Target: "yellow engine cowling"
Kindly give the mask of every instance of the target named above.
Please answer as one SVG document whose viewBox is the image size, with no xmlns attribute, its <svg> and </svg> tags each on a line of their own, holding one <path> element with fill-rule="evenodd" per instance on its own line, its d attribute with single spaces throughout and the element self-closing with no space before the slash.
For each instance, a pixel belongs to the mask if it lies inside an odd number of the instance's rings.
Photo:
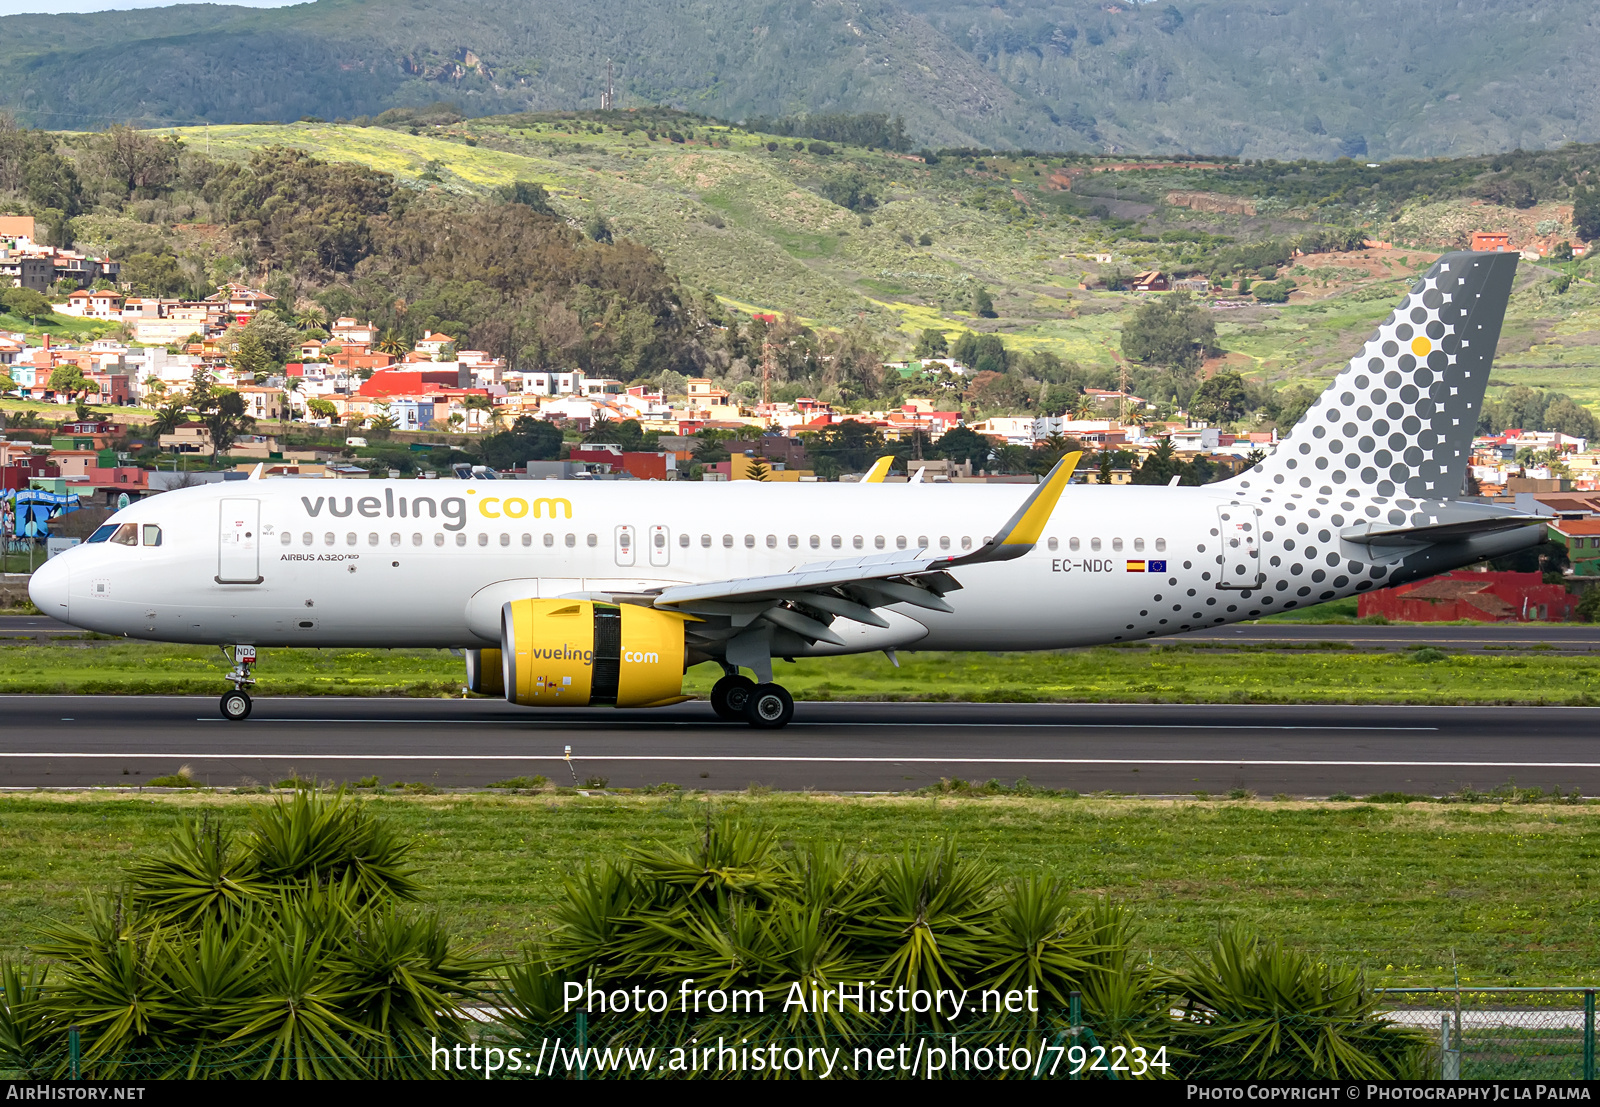
<svg viewBox="0 0 1600 1107">
<path fill-rule="evenodd" d="M 468 691 L 484 695 L 500 695 L 504 693 L 502 651 L 498 649 L 470 649 L 465 651 Z"/>
<path fill-rule="evenodd" d="M 582 706 L 606 704 L 621 707 L 663 706 L 689 698 L 682 695 L 685 656 L 684 615 L 633 605 L 615 605 L 585 601 L 523 599 L 503 605 L 501 654 L 503 691 L 507 701 L 530 706 Z"/>
</svg>

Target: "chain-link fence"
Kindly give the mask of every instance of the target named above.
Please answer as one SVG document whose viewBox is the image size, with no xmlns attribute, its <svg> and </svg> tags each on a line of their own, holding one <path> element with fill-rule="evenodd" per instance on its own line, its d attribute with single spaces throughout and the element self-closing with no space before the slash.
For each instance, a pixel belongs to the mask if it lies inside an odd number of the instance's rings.
<svg viewBox="0 0 1600 1107">
<path fill-rule="evenodd" d="M 1496 1079 L 1595 1080 L 1596 1071 L 1595 989 L 1558 988 L 1398 988 L 1379 991 L 1383 1009 L 1377 1017 L 1353 1020 L 1291 1012 L 1225 1012 L 1172 1009 L 1164 1019 L 1087 1017 L 1076 995 L 1067 1010 L 939 1021 L 924 1019 L 791 1018 L 774 1013 L 695 1019 L 576 1016 L 543 1026 L 509 1025 L 490 1009 L 449 1038 L 403 1043 L 380 1039 L 336 1042 L 308 1051 L 213 1042 L 182 1049 L 130 1048 L 99 1055 L 91 1036 L 74 1029 L 45 1048 L 0 1067 L 0 1078 L 115 1080 L 379 1077 L 454 1079 L 638 1079 L 841 1078 L 1289 1080 L 1315 1078 Z"/>
<path fill-rule="evenodd" d="M 1385 1013 L 1391 1021 L 1419 1029 L 1435 1037 L 1439 1076 L 1444 1079 L 1596 1079 L 1596 988 L 1551 988 L 1487 987 L 1483 988 L 1393 988 L 1380 993 L 1393 1003 Z"/>
</svg>

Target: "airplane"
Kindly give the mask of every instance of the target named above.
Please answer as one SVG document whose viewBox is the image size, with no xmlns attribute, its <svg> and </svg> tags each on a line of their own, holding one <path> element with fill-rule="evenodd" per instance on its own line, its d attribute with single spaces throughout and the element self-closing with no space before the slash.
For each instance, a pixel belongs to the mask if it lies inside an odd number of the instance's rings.
<svg viewBox="0 0 1600 1107">
<path fill-rule="evenodd" d="M 1200 487 L 1068 485 L 1080 454 L 1070 453 L 1036 487 L 934 484 L 824 483 L 515 482 L 491 479 L 332 481 L 250 479 L 172 491 L 119 510 L 83 544 L 60 553 L 33 574 L 29 595 L 43 613 L 91 631 L 153 641 L 220 645 L 232 664 L 220 710 L 232 721 L 249 717 L 257 647 L 442 647 L 464 652 L 467 689 L 531 707 L 649 707 L 681 702 L 687 667 L 710 662 L 724 670 L 709 698 L 717 716 L 767 730 L 789 723 L 794 700 L 774 678 L 774 661 L 824 656 L 907 650 L 1042 650 L 1152 639 L 1269 615 L 1443 572 L 1538 544 L 1544 518 L 1460 497 L 1518 255 L 1455 252 L 1434 263 L 1268 457 L 1233 478 Z"/>
</svg>

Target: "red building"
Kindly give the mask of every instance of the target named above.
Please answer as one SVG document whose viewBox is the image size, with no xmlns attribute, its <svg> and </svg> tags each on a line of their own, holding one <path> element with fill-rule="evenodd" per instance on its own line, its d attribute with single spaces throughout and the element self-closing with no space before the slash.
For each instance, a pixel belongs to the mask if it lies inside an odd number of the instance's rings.
<svg viewBox="0 0 1600 1107">
<path fill-rule="evenodd" d="M 376 372 L 368 379 L 362 383 L 358 391 L 360 395 L 370 397 L 384 397 L 396 395 L 424 395 L 444 389 L 453 390 L 461 387 L 461 374 L 456 368 L 446 370 L 417 370 L 387 369 Z"/>
<path fill-rule="evenodd" d="M 1541 573 L 1457 571 L 1405 585 L 1366 593 L 1359 597 L 1358 612 L 1361 617 L 1380 616 L 1395 622 L 1445 622 L 1463 620 L 1492 622 L 1561 621 L 1571 618 L 1579 597 L 1568 594 L 1563 584 L 1544 584 Z"/>
</svg>

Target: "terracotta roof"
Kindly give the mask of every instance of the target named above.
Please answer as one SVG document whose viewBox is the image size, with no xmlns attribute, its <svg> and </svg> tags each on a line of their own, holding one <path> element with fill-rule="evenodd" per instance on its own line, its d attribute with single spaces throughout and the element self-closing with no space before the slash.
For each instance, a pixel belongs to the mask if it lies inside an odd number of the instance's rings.
<svg viewBox="0 0 1600 1107">
<path fill-rule="evenodd" d="M 1549 523 L 1552 528 L 1567 536 L 1587 536 L 1600 535 L 1600 519 L 1591 518 L 1579 520 L 1565 520 Z"/>
<path fill-rule="evenodd" d="M 1458 600 L 1482 591 L 1490 586 L 1490 581 L 1471 581 L 1445 577 L 1437 577 L 1403 593 L 1404 598 L 1435 600 Z"/>
</svg>

